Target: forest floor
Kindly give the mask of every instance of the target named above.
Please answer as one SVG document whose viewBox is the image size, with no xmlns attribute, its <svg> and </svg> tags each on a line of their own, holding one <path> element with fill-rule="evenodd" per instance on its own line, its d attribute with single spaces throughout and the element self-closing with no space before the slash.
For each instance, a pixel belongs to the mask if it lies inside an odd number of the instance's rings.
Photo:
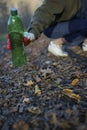
<svg viewBox="0 0 87 130">
<path fill-rule="evenodd" d="M 2 38 L 0 38 L 0 90 L 0 130 L 87 130 L 87 52 L 83 52 L 79 46 L 68 46 L 67 49 L 69 56 L 67 57 L 58 57 L 54 56 L 46 50 L 49 43 L 50 39 L 49 39 L 42 35 L 39 39 L 29 45 L 25 48 L 27 58 L 27 62 L 24 66 L 20 67 L 17 67 L 13 66 L 11 58 L 11 52 L 6 49 L 6 40 Z"/>
</svg>

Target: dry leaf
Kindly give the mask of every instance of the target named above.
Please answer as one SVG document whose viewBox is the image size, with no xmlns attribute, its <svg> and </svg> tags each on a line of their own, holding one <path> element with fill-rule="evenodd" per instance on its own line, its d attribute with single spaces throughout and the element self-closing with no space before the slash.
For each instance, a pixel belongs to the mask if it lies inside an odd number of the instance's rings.
<svg viewBox="0 0 87 130">
<path fill-rule="evenodd" d="M 32 80 L 28 80 L 30 81 L 27 81 L 27 83 L 24 83 L 24 86 L 32 86 L 33 84 Z"/>
<path fill-rule="evenodd" d="M 76 78 L 76 79 L 73 80 L 71 84 L 73 87 L 77 85 L 79 81 L 80 80 Z"/>
<path fill-rule="evenodd" d="M 19 121 L 15 123 L 14 122 L 13 129 L 18 130 L 28 130 L 29 128 L 28 124 L 26 123 L 22 120 L 20 121 Z"/>
<path fill-rule="evenodd" d="M 18 108 L 16 107 L 11 107 L 10 113 L 13 113 L 18 111 Z"/>
<path fill-rule="evenodd" d="M 23 102 L 27 103 L 31 103 L 30 102 L 29 98 L 24 98 Z"/>
<path fill-rule="evenodd" d="M 41 112 L 40 108 L 38 107 L 30 106 L 32 107 L 27 108 L 28 111 L 34 114 L 40 114 Z"/>
<path fill-rule="evenodd" d="M 63 94 L 69 97 L 78 101 L 80 100 L 80 96 L 79 95 L 74 93 L 73 90 L 69 89 L 65 89 L 61 92 L 63 92 Z"/>
<path fill-rule="evenodd" d="M 38 85 L 36 85 L 35 88 L 35 94 L 41 95 L 39 94 L 41 94 L 41 90 L 40 90 Z"/>
<path fill-rule="evenodd" d="M 64 91 L 62 92 L 67 93 L 72 93 L 73 91 L 73 90 L 66 88 L 62 90 Z"/>
<path fill-rule="evenodd" d="M 48 73 L 49 74 L 53 72 L 50 68 L 46 68 L 48 69 L 41 69 L 40 72 L 44 73 Z"/>
<path fill-rule="evenodd" d="M 40 82 L 41 80 L 41 78 L 37 75 L 35 78 L 36 83 L 37 82 Z"/>
<path fill-rule="evenodd" d="M 78 94 L 72 93 L 71 96 L 71 98 L 75 99 L 79 101 L 80 101 L 80 97 L 81 98 Z"/>
<path fill-rule="evenodd" d="M 46 79 L 50 77 L 50 73 L 51 74 L 54 72 L 49 68 L 45 69 L 40 69 L 41 75 L 43 78 L 47 78 Z"/>
</svg>

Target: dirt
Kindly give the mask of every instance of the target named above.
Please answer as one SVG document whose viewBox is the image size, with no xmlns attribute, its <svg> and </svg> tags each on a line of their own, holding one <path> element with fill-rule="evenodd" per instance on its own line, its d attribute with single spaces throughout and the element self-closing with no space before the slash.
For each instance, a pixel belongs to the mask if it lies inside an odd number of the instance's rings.
<svg viewBox="0 0 87 130">
<path fill-rule="evenodd" d="M 0 38 L 0 46 L 1 44 L 0 51 L 0 130 L 87 130 L 87 52 L 83 52 L 81 48 L 82 47 L 77 46 L 71 47 L 73 46 L 69 46 L 66 48 L 70 56 L 66 57 L 58 57 L 54 56 L 47 51 L 47 47 L 50 41 L 51 40 L 42 35 L 39 39 L 29 45 L 25 48 L 27 58 L 27 62 L 24 66 L 20 67 L 17 67 L 13 66 L 11 58 L 11 52 L 6 49 L 6 39 L 2 40 Z"/>
</svg>

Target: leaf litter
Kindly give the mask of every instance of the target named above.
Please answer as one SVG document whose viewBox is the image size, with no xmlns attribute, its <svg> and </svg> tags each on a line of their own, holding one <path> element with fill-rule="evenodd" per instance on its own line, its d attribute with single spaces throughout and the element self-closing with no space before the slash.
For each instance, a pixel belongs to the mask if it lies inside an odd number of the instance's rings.
<svg viewBox="0 0 87 130">
<path fill-rule="evenodd" d="M 37 40 L 28 47 L 30 48 L 26 48 L 27 54 L 27 62 L 24 66 L 19 68 L 12 65 L 11 58 L 11 54 L 5 48 L 6 43 L 1 43 L 2 47 L 0 50 L 3 49 L 3 54 L 1 50 L 0 52 L 0 129 L 3 130 L 61 130 L 86 130 L 87 122 L 87 66 L 87 53 L 85 52 L 83 53 L 79 48 L 79 52 L 78 54 L 78 49 L 76 47 L 74 51 L 72 48 L 69 52 L 69 56 L 67 57 L 56 57 L 49 53 L 46 48 L 50 40 L 43 37 L 41 40 L 41 38 Z M 28 49 L 31 49 L 31 54 L 30 52 L 28 56 Z"/>
</svg>

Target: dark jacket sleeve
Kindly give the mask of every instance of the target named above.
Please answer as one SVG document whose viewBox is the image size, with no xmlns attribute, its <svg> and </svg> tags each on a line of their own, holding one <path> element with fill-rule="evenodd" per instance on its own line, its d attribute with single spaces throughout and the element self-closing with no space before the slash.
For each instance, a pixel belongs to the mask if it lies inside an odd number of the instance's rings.
<svg viewBox="0 0 87 130">
<path fill-rule="evenodd" d="M 45 0 L 41 6 L 36 10 L 33 16 L 30 24 L 28 30 L 29 32 L 34 33 L 36 38 L 38 38 L 40 35 L 44 30 L 45 29 L 51 25 L 53 22 L 54 24 L 54 22 L 56 18 L 56 13 L 58 15 L 59 14 L 63 11 L 64 7 L 64 3 L 62 1 L 64 0 Z"/>
</svg>

